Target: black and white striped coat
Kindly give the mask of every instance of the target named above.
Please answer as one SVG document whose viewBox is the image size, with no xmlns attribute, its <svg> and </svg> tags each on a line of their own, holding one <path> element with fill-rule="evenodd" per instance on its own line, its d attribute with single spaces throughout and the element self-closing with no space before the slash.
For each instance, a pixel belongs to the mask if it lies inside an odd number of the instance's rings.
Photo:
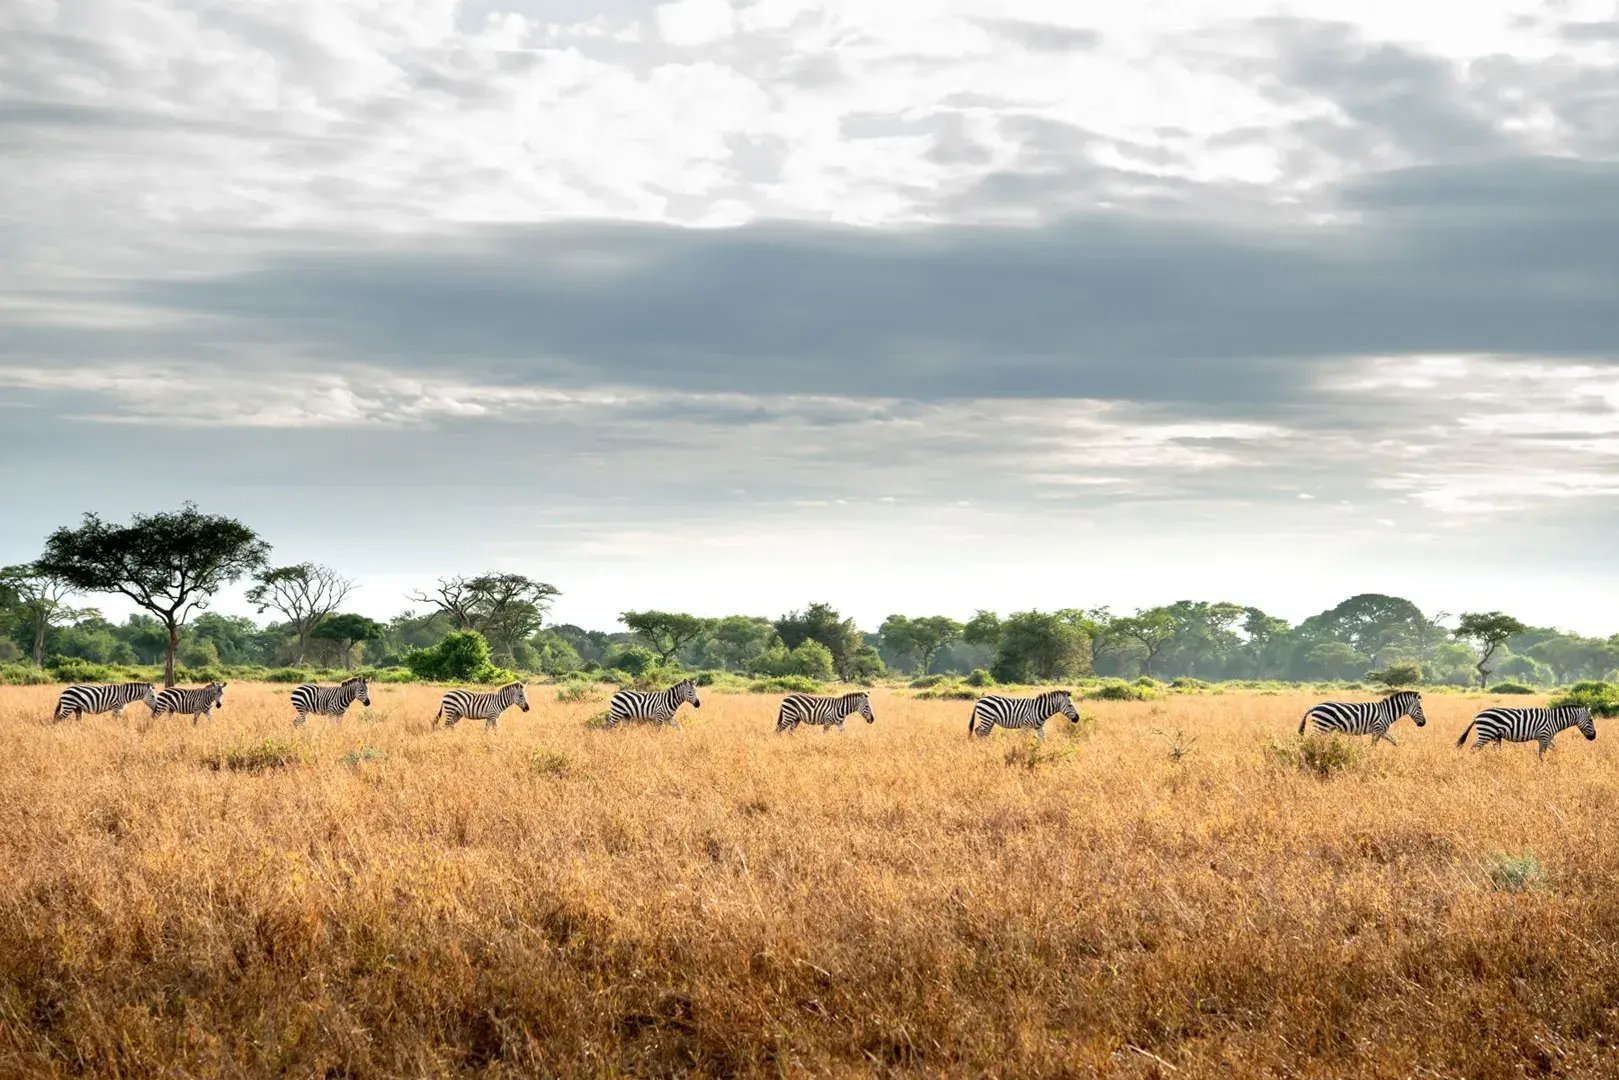
<svg viewBox="0 0 1619 1080">
<path fill-rule="evenodd" d="M 203 687 L 193 688 L 172 687 L 158 693 L 152 714 L 154 718 L 166 714 L 191 715 L 194 726 L 201 717 L 211 719 L 213 709 L 223 707 L 223 696 L 226 685 L 222 682 L 215 682 Z"/>
<path fill-rule="evenodd" d="M 128 683 L 105 685 L 75 685 L 65 688 L 60 695 L 53 717 L 58 722 L 71 716 L 81 720 L 83 715 L 111 712 L 115 718 L 121 719 L 124 707 L 139 700 L 152 709 L 156 709 L 156 695 L 152 683 Z"/>
<path fill-rule="evenodd" d="M 363 676 L 349 679 L 334 688 L 308 684 L 299 685 L 291 693 L 291 703 L 296 711 L 294 725 L 303 724 L 308 714 L 327 716 L 335 720 L 340 718 L 355 700 L 359 700 L 363 706 L 370 708 L 367 680 Z"/>
<path fill-rule="evenodd" d="M 1374 745 L 1380 738 L 1397 745 L 1388 733 L 1392 724 L 1402 716 L 1410 715 L 1419 728 L 1426 723 L 1419 694 L 1413 690 L 1396 691 L 1377 702 L 1322 702 L 1305 711 L 1297 731 L 1303 735 L 1307 724 L 1313 722 L 1315 730 L 1322 733 L 1372 734 Z"/>
<path fill-rule="evenodd" d="M 525 712 L 530 709 L 524 684 L 512 682 L 492 692 L 478 692 L 465 689 L 453 689 L 444 694 L 439 711 L 434 718 L 431 726 L 436 727 L 442 717 L 446 726 L 452 728 L 463 717 L 482 719 L 486 722 L 486 729 L 495 729 L 500 714 L 515 705 Z"/>
<path fill-rule="evenodd" d="M 1066 716 L 1071 722 L 1078 723 L 1079 716 L 1069 690 L 1056 690 L 1046 692 L 1032 698 L 1019 698 L 991 695 L 980 698 L 974 705 L 969 720 L 969 736 L 987 737 L 994 726 L 1016 729 L 1033 730 L 1039 739 L 1044 740 L 1044 726 L 1047 720 L 1056 715 Z"/>
<path fill-rule="evenodd" d="M 865 718 L 868 724 L 875 722 L 868 693 L 857 692 L 839 696 L 815 696 L 803 694 L 790 694 L 781 703 L 776 732 L 781 733 L 795 730 L 799 724 L 820 725 L 827 733 L 834 727 L 843 732 L 846 718 L 857 713 Z"/>
<path fill-rule="evenodd" d="M 1565 706 L 1552 708 L 1493 707 L 1479 712 L 1462 733 L 1457 743 L 1458 748 L 1466 744 L 1469 733 L 1476 729 L 1476 739 L 1473 749 L 1477 750 L 1492 742 L 1499 748 L 1504 741 L 1521 742 L 1535 741 L 1539 743 L 1538 755 L 1543 755 L 1551 746 L 1556 735 L 1567 728 L 1577 726 L 1587 740 L 1594 740 L 1597 735 L 1590 708 L 1581 706 Z"/>
<path fill-rule="evenodd" d="M 681 731 L 675 716 L 682 704 L 688 702 L 695 708 L 701 708 L 694 681 L 687 679 L 663 691 L 620 690 L 611 697 L 605 726 L 611 728 L 626 719 L 652 720 L 661 725 L 667 724 Z"/>
</svg>

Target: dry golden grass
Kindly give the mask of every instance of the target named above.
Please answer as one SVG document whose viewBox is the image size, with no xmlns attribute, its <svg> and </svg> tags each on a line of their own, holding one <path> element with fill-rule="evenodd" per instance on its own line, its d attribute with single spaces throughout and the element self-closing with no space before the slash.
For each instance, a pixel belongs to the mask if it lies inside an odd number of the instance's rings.
<svg viewBox="0 0 1619 1080">
<path fill-rule="evenodd" d="M 1223 695 L 1086 706 L 1097 722 L 1085 739 L 1055 719 L 1042 757 L 1008 754 L 1028 738 L 1003 732 L 976 746 L 965 739 L 967 705 L 878 692 L 876 726 L 775 737 L 773 698 L 709 695 L 684 732 L 584 729 L 603 701 L 560 706 L 536 687 L 533 713 L 508 713 L 492 737 L 476 723 L 430 732 L 436 690 L 375 686 L 373 711 L 291 732 L 285 687 L 233 685 L 215 722 L 48 724 L 51 688 L 0 690 L 0 1076 L 812 1074 L 1417 1076 L 1603 1075 L 1619 1031 L 1619 773 L 1614 742 L 1566 733 L 1543 763 L 1530 745 L 1474 755 L 1452 745 L 1482 699 L 1432 697 L 1426 730 L 1401 721 L 1396 738 L 1327 781 L 1279 765 L 1265 745 L 1292 739 L 1306 696 Z M 1545 886 L 1499 891 L 1486 868 L 1494 855 L 1528 850 L 1540 858 Z M 294 760 L 251 772 L 253 745 L 285 739 Z M 1157 728 L 1199 737 L 1178 764 Z"/>
</svg>

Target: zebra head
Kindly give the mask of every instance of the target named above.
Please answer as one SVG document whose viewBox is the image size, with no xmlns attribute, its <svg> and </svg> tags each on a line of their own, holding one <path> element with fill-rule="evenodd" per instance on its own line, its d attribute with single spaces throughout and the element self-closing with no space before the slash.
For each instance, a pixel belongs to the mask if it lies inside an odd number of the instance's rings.
<svg viewBox="0 0 1619 1080">
<path fill-rule="evenodd" d="M 215 681 L 206 688 L 206 696 L 212 699 L 217 708 L 223 708 L 223 699 L 226 683 L 219 681 Z"/>
<path fill-rule="evenodd" d="M 1578 707 L 1575 711 L 1575 721 L 1583 735 L 1589 740 L 1595 740 L 1597 735 L 1592 714 L 1589 707 Z"/>
<path fill-rule="evenodd" d="M 509 703 L 516 704 L 524 713 L 531 710 L 527 699 L 525 686 L 521 682 L 510 684 L 504 688 L 503 695 Z"/>
<path fill-rule="evenodd" d="M 1067 717 L 1071 723 L 1078 723 L 1080 718 L 1077 710 L 1072 701 L 1072 691 L 1064 689 L 1050 692 L 1047 696 L 1049 700 L 1049 706 L 1053 711 Z"/>
<path fill-rule="evenodd" d="M 874 723 L 875 717 L 870 703 L 869 694 L 863 693 L 852 695 L 857 699 L 856 710 L 865 719 L 868 724 Z"/>
<path fill-rule="evenodd" d="M 1420 694 L 1414 691 L 1398 691 L 1387 699 L 1395 710 L 1394 714 L 1396 718 L 1403 715 L 1410 715 L 1418 727 L 1425 726 L 1425 716 L 1422 709 Z"/>
<path fill-rule="evenodd" d="M 673 690 L 677 704 L 682 701 L 688 702 L 695 708 L 701 708 L 701 703 L 698 697 L 695 681 L 689 678 L 676 685 Z"/>
<path fill-rule="evenodd" d="M 369 708 L 371 704 L 368 693 L 368 683 L 366 677 L 360 676 L 348 680 L 343 684 L 345 688 L 352 688 L 352 699 L 358 699 L 363 706 Z"/>
<path fill-rule="evenodd" d="M 143 693 L 140 699 L 147 707 L 155 712 L 157 705 L 157 694 L 153 684 L 142 684 Z"/>
</svg>

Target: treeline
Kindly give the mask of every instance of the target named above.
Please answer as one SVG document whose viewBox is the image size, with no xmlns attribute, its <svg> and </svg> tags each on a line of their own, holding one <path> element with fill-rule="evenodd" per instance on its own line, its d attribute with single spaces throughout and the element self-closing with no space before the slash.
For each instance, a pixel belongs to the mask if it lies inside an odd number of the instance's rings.
<svg viewBox="0 0 1619 1080">
<path fill-rule="evenodd" d="M 944 615 L 893 615 L 864 631 L 829 604 L 818 603 L 774 617 L 740 614 L 714 618 L 657 610 L 625 611 L 614 631 L 544 624 L 557 587 L 509 571 L 445 578 L 406 597 L 416 606 L 383 623 L 343 609 L 355 582 L 315 562 L 272 565 L 268 545 L 240 521 L 206 515 L 189 505 L 175 513 L 138 516 L 126 527 L 87 514 L 81 526 L 54 531 L 38 561 L 0 569 L 0 663 L 78 661 L 100 665 L 166 665 L 167 674 L 250 668 L 396 668 L 428 679 L 453 668 L 446 655 L 476 643 L 483 670 L 560 675 L 614 671 L 640 677 L 667 669 L 731 671 L 756 676 L 868 682 L 890 675 L 985 672 L 1001 683 L 1031 683 L 1095 676 L 1303 681 L 1376 679 L 1383 683 L 1488 684 L 1493 678 L 1542 687 L 1610 676 L 1619 668 L 1619 635 L 1600 640 L 1527 625 L 1501 612 L 1429 616 L 1408 600 L 1377 594 L 1359 594 L 1296 625 L 1255 608 L 1227 602 L 1184 601 L 1123 614 L 1096 607 L 998 614 L 982 611 L 962 622 Z M 220 587 L 243 579 L 263 621 L 201 610 Z M 145 610 L 116 623 L 70 600 L 96 591 L 124 595 Z"/>
</svg>

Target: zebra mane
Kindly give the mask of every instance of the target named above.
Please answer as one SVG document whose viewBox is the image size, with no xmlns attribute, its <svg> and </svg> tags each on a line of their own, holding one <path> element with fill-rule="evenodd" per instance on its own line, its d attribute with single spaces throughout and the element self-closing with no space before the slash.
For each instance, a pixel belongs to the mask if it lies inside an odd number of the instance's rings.
<svg viewBox="0 0 1619 1080">
<path fill-rule="evenodd" d="M 365 684 L 368 680 L 366 676 L 361 675 L 352 677 L 344 680 L 340 686 L 345 687 L 357 684 Z"/>
<path fill-rule="evenodd" d="M 1394 690 L 1383 699 L 1386 702 L 1394 702 L 1420 698 L 1420 692 L 1408 689 Z"/>
</svg>

